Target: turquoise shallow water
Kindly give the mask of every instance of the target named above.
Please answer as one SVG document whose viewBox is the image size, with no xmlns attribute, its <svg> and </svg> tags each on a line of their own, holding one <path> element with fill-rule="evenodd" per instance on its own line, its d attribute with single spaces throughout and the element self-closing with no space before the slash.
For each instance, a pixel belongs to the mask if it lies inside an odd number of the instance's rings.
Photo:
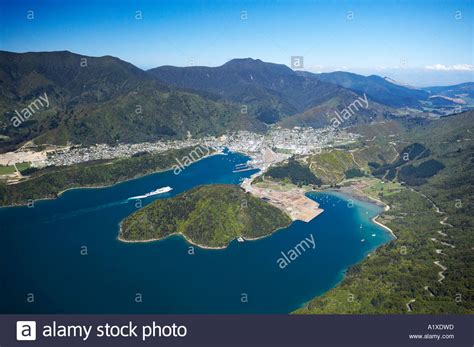
<svg viewBox="0 0 474 347">
<path fill-rule="evenodd" d="M 188 253 L 190 245 L 178 235 L 152 243 L 124 243 L 117 240 L 119 222 L 136 210 L 135 203 L 126 199 L 168 185 L 174 188 L 172 192 L 143 200 L 143 206 L 158 198 L 167 198 L 201 184 L 222 183 L 238 184 L 241 179 L 251 175 L 253 171 L 231 173 L 234 166 L 249 159 L 239 154 L 232 153 L 210 157 L 196 163 L 177 176 L 170 171 L 154 174 L 105 188 L 69 190 L 56 199 L 35 202 L 35 208 L 13 207 L 0 209 L 0 313 L 289 313 L 313 297 L 329 290 L 342 280 L 344 271 L 391 238 L 383 229 L 371 222 L 371 218 L 381 211 L 380 207 L 357 200 L 351 208 L 347 198 L 339 194 L 309 193 L 309 197 L 319 202 L 325 211 L 310 223 L 298 222 L 263 239 L 241 243 L 234 241 L 225 250 L 208 250 L 196 248 L 193 256 Z M 316 242 L 315 249 L 308 249 L 284 269 L 278 267 L 277 258 L 311 235 Z M 27 302 L 27 293 L 33 293 L 35 302 Z M 88 256 L 81 255 L 82 246 L 87 246 Z M 137 292 L 142 296 L 142 302 L 136 302 Z"/>
</svg>

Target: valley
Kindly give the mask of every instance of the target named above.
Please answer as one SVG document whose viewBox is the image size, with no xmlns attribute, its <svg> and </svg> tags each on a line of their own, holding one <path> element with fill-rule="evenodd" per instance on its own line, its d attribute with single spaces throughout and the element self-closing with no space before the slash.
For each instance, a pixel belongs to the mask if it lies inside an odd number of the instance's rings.
<svg viewBox="0 0 474 347">
<path fill-rule="evenodd" d="M 138 143 L 212 136 L 220 136 L 228 131 L 235 132 L 242 130 L 265 133 L 272 124 L 290 128 L 295 126 L 323 128 L 335 123 L 334 115 L 349 107 L 354 110 L 353 115 L 344 121 L 343 127 L 401 118 L 413 119 L 438 117 L 444 114 L 458 113 L 469 109 L 472 84 L 468 83 L 459 86 L 459 95 L 454 88 L 439 91 L 467 99 L 463 105 L 447 100 L 436 113 L 437 105 L 431 105 L 428 111 L 425 107 L 430 104 L 430 91 L 404 87 L 377 76 L 364 76 L 346 73 L 319 74 L 296 72 L 284 65 L 264 62 L 258 59 L 234 59 L 219 67 L 177 67 L 165 66 L 144 71 L 127 62 L 111 56 L 93 57 L 67 52 L 16 53 L 0 51 L 0 72 L 3 77 L 0 98 L 0 152 L 12 152 L 32 140 L 38 145 L 83 145 L 87 147 L 96 144 L 116 145 L 122 143 Z M 48 107 L 41 108 L 16 127 L 11 124 L 16 115 L 15 110 L 22 110 L 45 94 L 48 99 Z M 354 109 L 355 102 L 361 105 Z"/>
<path fill-rule="evenodd" d="M 115 57 L 87 57 L 69 52 L 21 53 L 4 52 L 0 52 L 1 93 L 0 98 L 0 203 L 6 216 L 15 210 L 32 216 L 41 226 L 44 221 L 60 228 L 69 223 L 79 223 L 77 215 L 88 215 L 108 233 L 103 245 L 118 236 L 120 247 L 156 247 L 173 244 L 177 235 L 185 240 L 183 244 L 231 255 L 238 239 L 250 248 L 271 245 L 267 252 L 274 253 L 278 238 L 286 238 L 288 247 L 303 242 L 287 235 L 288 230 L 302 230 L 314 247 L 285 263 L 284 269 L 303 273 L 304 259 L 309 258 L 317 265 L 327 254 L 316 245 L 327 229 L 346 239 L 354 253 L 337 266 L 328 278 L 317 269 L 315 277 L 300 295 L 272 309 L 266 304 L 251 311 L 280 312 L 289 308 L 297 314 L 434 313 L 473 313 L 472 272 L 471 268 L 474 222 L 472 207 L 474 164 L 472 93 L 473 82 L 448 87 L 410 88 L 376 75 L 365 76 L 344 72 L 314 74 L 251 58 L 234 59 L 218 67 L 183 67 L 163 66 L 145 71 Z M 12 125 L 17 110 L 25 109 L 41 96 L 47 96 L 47 107 L 39 107 Z M 260 268 L 277 284 L 284 278 L 274 274 L 273 263 Z M 157 189 L 169 185 L 173 190 L 150 200 L 146 193 Z M 36 207 L 57 206 L 56 214 L 36 215 Z M 146 197 L 133 207 L 127 199 L 132 196 Z M 90 196 L 104 200 L 100 206 L 88 203 Z M 107 214 L 104 222 L 94 219 L 98 210 Z M 76 206 L 72 197 L 78 195 L 85 199 Z M 140 191 L 122 191 L 122 187 L 140 187 Z M 232 312 L 242 312 L 225 299 Z M 163 178 L 160 184 L 150 181 L 154 176 Z M 332 239 L 325 245 L 332 250 L 336 243 Z M 96 192 L 82 192 L 80 188 L 96 188 Z M 247 277 L 232 265 L 242 281 Z M 30 232 L 13 223 L 10 228 Z M 346 220 L 335 217 L 336 211 L 346 216 Z M 62 212 L 61 201 L 71 204 Z M 88 66 L 80 66 L 84 58 Z M 9 234 L 13 243 L 19 241 Z"/>
</svg>

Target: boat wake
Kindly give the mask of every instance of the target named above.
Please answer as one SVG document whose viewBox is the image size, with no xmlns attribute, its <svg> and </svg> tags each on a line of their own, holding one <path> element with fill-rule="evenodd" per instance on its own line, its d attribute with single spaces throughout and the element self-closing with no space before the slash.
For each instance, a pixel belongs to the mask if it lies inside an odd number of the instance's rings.
<svg viewBox="0 0 474 347">
<path fill-rule="evenodd" d="M 112 202 L 96 206 L 81 209 L 64 213 L 51 216 L 52 218 L 44 222 L 49 223 L 56 221 L 67 219 L 81 215 L 94 212 L 112 207 L 129 203 L 131 201 L 142 199 L 152 196 L 166 193 L 172 190 L 172 188 L 167 186 L 168 187 L 163 187 L 150 192 L 143 195 L 130 197 L 126 199 Z"/>
<path fill-rule="evenodd" d="M 126 204 L 130 201 L 127 199 L 125 200 L 116 201 L 109 203 L 107 203 L 102 205 L 81 209 L 70 212 L 65 213 L 58 215 L 53 215 L 51 219 L 46 222 L 54 222 L 60 220 L 68 219 L 80 215 L 94 212 L 100 210 L 120 205 Z"/>
<path fill-rule="evenodd" d="M 143 195 L 131 197 L 128 198 L 128 200 L 143 199 L 152 196 L 166 193 L 172 190 L 172 188 L 168 186 L 164 187 L 163 187 L 150 192 Z"/>
</svg>

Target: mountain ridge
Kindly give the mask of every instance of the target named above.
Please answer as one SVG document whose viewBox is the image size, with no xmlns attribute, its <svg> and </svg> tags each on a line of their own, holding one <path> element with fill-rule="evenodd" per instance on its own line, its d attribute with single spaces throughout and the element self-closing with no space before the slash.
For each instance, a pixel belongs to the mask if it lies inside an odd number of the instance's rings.
<svg viewBox="0 0 474 347">
<path fill-rule="evenodd" d="M 140 142 L 158 140 L 164 138 L 186 137 L 188 131 L 195 136 L 220 133 L 229 128 L 246 129 L 251 127 L 262 128 L 261 124 L 241 115 L 237 107 L 169 86 L 156 80 L 144 71 L 127 62 L 111 56 L 99 57 L 90 57 L 68 52 L 14 53 L 2 51 L 0 55 L 0 103 L 1 117 L 0 148 L 4 151 L 15 149 L 24 142 L 35 139 L 38 143 L 63 144 L 67 142 L 90 144 L 101 142 L 112 144 L 118 141 L 125 142 Z M 36 99 L 41 93 L 47 93 L 50 101 L 49 107 L 40 110 L 18 127 L 13 127 L 10 120 L 17 110 L 21 110 Z"/>
<path fill-rule="evenodd" d="M 408 88 L 408 87 L 393 83 L 377 75 L 363 76 L 354 73 L 339 71 L 329 73 L 313 74 L 313 77 L 327 82 L 336 84 L 360 93 L 366 93 L 375 101 L 393 107 L 401 107 L 405 106 L 414 107 L 421 107 L 420 100 L 424 100 L 428 97 L 428 93 L 422 90 Z"/>
<path fill-rule="evenodd" d="M 194 136 L 216 135 L 235 130 L 264 131 L 268 125 L 277 124 L 289 127 L 303 125 L 321 127 L 331 124 L 329 114 L 340 111 L 360 97 L 367 95 L 371 108 L 359 110 L 346 125 L 351 125 L 399 115 L 399 108 L 420 107 L 420 99 L 429 100 L 430 91 L 409 88 L 394 84 L 379 76 L 364 76 L 343 72 L 320 74 L 292 70 L 286 65 L 265 62 L 259 59 L 245 58 L 233 59 L 218 67 L 193 66 L 187 67 L 162 66 L 145 71 L 114 56 L 90 57 L 68 51 L 34 52 L 19 53 L 0 51 L 0 152 L 14 150 L 26 142 L 58 144 L 73 143 L 83 144 L 128 142 L 133 143 L 186 137 L 188 132 Z M 49 97 L 48 107 L 40 110 L 17 127 L 12 126 L 12 118 L 18 110 L 28 106 L 44 93 Z M 444 90 L 443 107 L 451 104 L 449 91 Z"/>
<path fill-rule="evenodd" d="M 168 66 L 151 69 L 147 71 L 158 80 L 183 88 L 188 88 L 197 92 L 214 93 L 232 102 L 246 106 L 257 119 L 267 124 L 282 122 L 293 116 L 308 110 L 328 103 L 336 97 L 342 100 L 341 107 L 351 103 L 362 95 L 335 84 L 319 80 L 294 71 L 285 65 L 264 62 L 258 59 L 245 58 L 243 59 L 234 59 L 218 67 L 174 67 Z"/>
</svg>

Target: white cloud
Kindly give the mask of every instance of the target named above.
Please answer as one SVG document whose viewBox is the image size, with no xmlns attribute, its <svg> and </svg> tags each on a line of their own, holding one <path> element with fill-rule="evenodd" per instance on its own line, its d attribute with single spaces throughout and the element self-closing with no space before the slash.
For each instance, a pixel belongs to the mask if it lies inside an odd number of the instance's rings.
<svg viewBox="0 0 474 347">
<path fill-rule="evenodd" d="M 328 68 L 322 65 L 312 65 L 307 67 L 306 66 L 306 70 L 314 73 L 321 73 L 329 71 L 331 71 L 332 70 L 328 70 Z"/>
<path fill-rule="evenodd" d="M 429 65 L 424 67 L 429 70 L 446 71 L 474 71 L 474 66 L 469 64 L 461 64 L 451 65 L 437 64 L 433 64 L 435 65 Z"/>
</svg>

